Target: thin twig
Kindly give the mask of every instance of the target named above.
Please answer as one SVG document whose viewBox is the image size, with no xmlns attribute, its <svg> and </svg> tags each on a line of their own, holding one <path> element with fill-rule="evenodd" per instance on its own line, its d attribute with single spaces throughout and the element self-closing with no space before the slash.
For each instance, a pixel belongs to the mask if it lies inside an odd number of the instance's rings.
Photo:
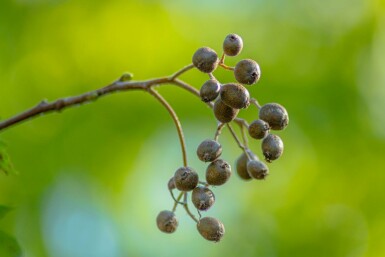
<svg viewBox="0 0 385 257">
<path fill-rule="evenodd" d="M 187 159 L 187 155 L 185 141 L 183 132 L 181 124 L 178 117 L 173 109 L 170 105 L 157 91 L 150 87 L 149 86 L 148 91 L 148 92 L 155 97 L 158 101 L 162 103 L 165 108 L 167 109 L 171 116 L 175 124 L 178 134 L 180 142 L 183 158 L 183 163 L 186 168 L 188 166 Z"/>
<path fill-rule="evenodd" d="M 179 193 L 178 197 L 174 203 L 172 210 L 172 212 L 175 212 L 177 207 L 180 202 L 179 202 L 184 194 L 184 192 L 180 192 L 180 195 Z M 184 205 L 184 201 L 182 204 Z"/>
<path fill-rule="evenodd" d="M 169 191 L 175 203 L 183 205 L 184 203 L 177 200 L 174 195 L 172 189 L 169 189 Z"/>
<path fill-rule="evenodd" d="M 188 192 L 184 192 L 184 208 L 189 216 L 197 223 L 200 221 L 197 219 L 196 218 L 191 212 L 189 209 L 187 201 L 188 196 Z"/>
<path fill-rule="evenodd" d="M 237 144 L 244 152 L 248 158 L 250 160 L 251 160 L 251 156 L 249 154 L 247 150 L 248 148 L 243 145 L 242 144 L 238 137 L 229 123 L 227 123 L 227 126 L 231 133 Z"/>
<path fill-rule="evenodd" d="M 259 103 L 257 99 L 253 98 L 252 99 L 251 97 L 250 102 L 254 105 L 259 109 L 261 109 L 261 105 Z"/>
<path fill-rule="evenodd" d="M 218 141 L 218 139 L 224 126 L 225 126 L 225 123 L 219 123 L 219 124 L 216 131 L 214 138 L 215 141 Z"/>
<path fill-rule="evenodd" d="M 227 65 L 223 63 L 219 63 L 218 65 L 227 70 L 230 70 L 232 71 L 236 68 L 228 66 Z"/>
<path fill-rule="evenodd" d="M 243 143 L 246 148 L 249 148 L 248 143 L 248 139 L 247 135 L 248 125 L 247 123 L 245 120 L 243 124 L 243 122 L 237 123 L 239 126 L 241 130 L 242 134 Z M 247 126 L 245 126 L 245 122 L 247 125 Z"/>
<path fill-rule="evenodd" d="M 173 80 L 182 74 L 191 69 L 195 67 L 193 66 L 195 65 L 192 64 L 188 65 L 183 68 L 175 73 L 171 76 L 169 77 L 171 81 L 172 80 Z"/>
</svg>

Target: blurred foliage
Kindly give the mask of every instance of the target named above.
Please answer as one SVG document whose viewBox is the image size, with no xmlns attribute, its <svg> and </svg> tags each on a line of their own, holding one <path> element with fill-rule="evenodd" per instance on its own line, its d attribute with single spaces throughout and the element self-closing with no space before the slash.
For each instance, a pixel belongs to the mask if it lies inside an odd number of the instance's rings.
<svg viewBox="0 0 385 257">
<path fill-rule="evenodd" d="M 279 133 L 285 143 L 285 152 L 281 159 L 270 165 L 271 175 L 266 181 L 242 182 L 234 174 L 228 185 L 215 188 L 217 203 L 206 215 L 218 217 L 226 226 L 226 235 L 219 245 L 202 240 L 193 223 L 182 210 L 176 210 L 181 224 L 176 234 L 166 235 L 158 232 L 154 219 L 160 210 L 171 208 L 172 202 L 166 188 L 167 180 L 181 164 L 181 155 L 176 132 L 168 113 L 147 94 L 140 92 L 121 93 L 101 99 L 94 103 L 32 120 L 1 132 L 14 165 L 19 172 L 18 176 L 0 174 L 0 204 L 15 207 L 0 223 L 0 249 L 6 249 L 8 244 L 19 253 L 19 249 L 9 235 L 14 235 L 22 247 L 24 256 L 80 257 L 161 256 L 211 256 L 355 256 L 385 256 L 385 210 L 383 206 L 385 175 L 385 114 L 385 3 L 379 0 L 300 1 L 264 0 L 163 1 L 33 0 L 2 0 L 0 4 L 0 117 L 4 119 L 32 106 L 45 98 L 50 100 L 87 91 L 106 85 L 128 71 L 138 80 L 168 75 L 191 62 L 191 56 L 198 47 L 209 46 L 220 52 L 223 38 L 230 32 L 243 36 L 244 50 L 239 57 L 226 59 L 228 65 L 235 65 L 241 58 L 251 58 L 259 62 L 262 72 L 261 81 L 248 89 L 261 103 L 278 102 L 286 107 L 291 118 L 287 129 Z M 212 114 L 196 97 L 171 86 L 158 89 L 174 107 L 185 129 L 190 164 L 203 176 L 206 165 L 197 161 L 195 148 L 202 140 L 213 136 L 216 124 Z M 226 130 L 220 139 L 224 148 L 223 157 L 233 164 L 240 152 Z M 182 78 L 198 88 L 208 77 L 192 70 Z M 221 82 L 234 81 L 232 74 L 218 69 L 215 74 Z M 239 114 L 250 122 L 257 117 L 256 110 L 251 107 Z M 259 142 L 252 141 L 252 149 L 260 155 Z"/>
</svg>

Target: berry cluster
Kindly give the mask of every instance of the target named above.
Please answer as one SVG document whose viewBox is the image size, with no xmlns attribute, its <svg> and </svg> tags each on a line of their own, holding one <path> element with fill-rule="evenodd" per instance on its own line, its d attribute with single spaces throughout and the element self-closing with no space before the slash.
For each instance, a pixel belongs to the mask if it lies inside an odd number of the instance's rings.
<svg viewBox="0 0 385 257">
<path fill-rule="evenodd" d="M 228 34 L 223 43 L 223 54 L 220 60 L 215 51 L 207 47 L 199 48 L 192 57 L 193 66 L 199 70 L 209 75 L 209 80 L 203 83 L 199 91 L 202 101 L 213 107 L 214 114 L 219 124 L 213 139 L 206 139 L 199 145 L 196 152 L 199 159 L 204 162 L 210 162 L 206 170 L 205 181 L 200 181 L 198 174 L 193 168 L 184 166 L 177 169 L 174 175 L 168 182 L 168 188 L 175 202 L 172 211 L 165 210 L 159 213 L 157 220 L 157 226 L 162 232 L 173 233 L 178 228 L 178 221 L 175 215 L 176 206 L 181 204 L 196 223 L 199 233 L 207 240 L 217 242 L 223 237 L 225 230 L 221 221 L 212 217 L 201 217 L 200 211 L 208 211 L 215 201 L 215 196 L 210 187 L 223 185 L 228 181 L 232 173 L 230 164 L 220 158 L 222 151 L 222 147 L 218 140 L 223 127 L 227 126 L 243 152 L 236 161 L 236 169 L 239 177 L 245 180 L 255 179 L 260 180 L 265 179 L 269 172 L 268 166 L 261 160 L 248 148 L 247 131 L 250 137 L 261 141 L 261 147 L 266 162 L 271 162 L 279 158 L 283 152 L 283 143 L 280 137 L 269 132 L 273 130 L 282 130 L 288 125 L 289 119 L 288 114 L 284 107 L 276 103 L 270 103 L 260 106 L 257 100 L 252 98 L 244 85 L 253 85 L 259 81 L 261 74 L 259 66 L 254 60 L 246 59 L 239 61 L 234 68 L 224 64 L 225 56 L 237 56 L 243 48 L 243 42 L 241 37 L 235 34 Z M 248 107 L 252 102 L 259 110 L 259 119 L 254 120 L 250 125 L 246 122 L 237 118 L 239 111 Z M 221 84 L 212 73 L 218 66 L 234 72 L 236 83 Z M 190 212 L 187 201 L 189 192 L 191 192 L 191 200 L 199 215 L 199 220 Z M 242 142 L 238 138 L 230 124 L 234 120 L 242 129 Z M 179 197 L 175 198 L 173 192 L 174 188 L 180 191 Z M 180 201 L 184 197 L 183 203 Z"/>
</svg>

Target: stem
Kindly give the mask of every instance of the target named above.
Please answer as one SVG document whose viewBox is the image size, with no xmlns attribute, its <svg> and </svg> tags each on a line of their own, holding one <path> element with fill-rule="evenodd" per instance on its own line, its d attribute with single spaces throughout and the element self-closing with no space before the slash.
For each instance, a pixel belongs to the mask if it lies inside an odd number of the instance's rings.
<svg viewBox="0 0 385 257">
<path fill-rule="evenodd" d="M 175 202 L 172 209 L 172 212 L 175 212 L 177 207 L 180 202 L 179 202 L 182 197 L 184 194 L 184 192 L 180 192 L 180 195 L 179 193 L 178 197 Z M 183 202 L 182 204 L 184 204 Z"/>
<path fill-rule="evenodd" d="M 184 192 L 184 208 L 189 216 L 197 223 L 200 221 L 197 219 L 196 218 L 191 212 L 189 209 L 187 201 L 188 193 L 189 192 Z"/>
<path fill-rule="evenodd" d="M 246 121 L 245 120 L 243 124 L 242 122 L 240 123 L 236 123 L 240 126 L 242 134 L 243 143 L 246 148 L 249 148 L 248 143 L 247 131 L 248 129 L 248 125 Z M 245 122 L 246 124 L 247 126 L 245 126 Z"/>
<path fill-rule="evenodd" d="M 218 141 L 220 135 L 222 130 L 225 125 L 225 123 L 220 123 L 217 128 L 214 138 L 215 141 Z"/>
<path fill-rule="evenodd" d="M 227 70 L 235 71 L 233 70 L 236 68 L 228 66 L 227 65 L 223 63 L 219 63 L 218 65 Z"/>
<path fill-rule="evenodd" d="M 184 166 L 186 167 L 188 166 L 187 161 L 187 155 L 184 137 L 182 127 L 178 117 L 173 109 L 169 104 L 157 91 L 150 87 L 147 91 L 152 95 L 160 102 L 161 102 L 163 106 L 167 109 L 171 116 L 175 124 L 178 134 L 182 151 L 183 161 Z"/>
<path fill-rule="evenodd" d="M 175 203 L 180 204 L 184 205 L 183 204 L 185 203 L 179 201 L 179 200 L 176 199 L 173 193 L 172 189 L 169 189 L 169 191 Z"/>
<path fill-rule="evenodd" d="M 236 142 L 237 142 L 237 144 L 244 152 L 248 158 L 250 161 L 251 159 L 251 157 L 247 151 L 248 148 L 243 145 L 242 144 L 236 134 L 233 129 L 229 123 L 227 123 L 227 126 Z"/>
<path fill-rule="evenodd" d="M 260 110 L 261 108 L 261 106 L 257 100 L 258 99 L 252 98 L 251 97 L 250 102 L 254 105 Z"/>
<path fill-rule="evenodd" d="M 191 69 L 195 67 L 194 66 L 193 64 L 190 64 L 186 66 L 172 75 L 171 77 L 170 75 L 170 80 L 173 80 L 182 74 Z"/>
</svg>

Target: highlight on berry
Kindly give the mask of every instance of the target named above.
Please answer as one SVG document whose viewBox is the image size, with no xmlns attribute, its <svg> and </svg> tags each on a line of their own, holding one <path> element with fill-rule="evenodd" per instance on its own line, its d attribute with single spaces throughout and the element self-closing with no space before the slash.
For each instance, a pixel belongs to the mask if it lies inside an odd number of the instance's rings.
<svg viewBox="0 0 385 257">
<path fill-rule="evenodd" d="M 276 131 L 285 129 L 289 122 L 289 117 L 285 108 L 277 103 L 268 103 L 261 106 L 257 100 L 251 97 L 247 88 L 257 83 L 261 77 L 261 71 L 258 63 L 251 59 L 240 60 L 235 67 L 225 65 L 225 57 L 237 56 L 243 50 L 243 40 L 238 34 L 228 34 L 223 41 L 223 53 L 220 58 L 214 50 L 208 47 L 201 47 L 192 55 L 192 65 L 186 67 L 193 67 L 202 72 L 208 74 L 208 80 L 202 82 L 201 87 L 198 92 L 201 100 L 212 108 L 217 124 L 213 138 L 206 138 L 197 146 L 196 155 L 199 160 L 208 164 L 204 175 L 190 167 L 185 162 L 183 167 L 178 167 L 167 183 L 167 186 L 173 200 L 173 207 L 171 211 L 164 210 L 159 213 L 156 220 L 158 228 L 165 233 L 175 233 L 179 224 L 175 212 L 178 206 L 182 205 L 189 216 L 196 222 L 198 232 L 204 239 L 214 242 L 219 242 L 225 234 L 225 228 L 222 222 L 216 218 L 207 216 L 203 218 L 201 212 L 209 211 L 215 203 L 214 187 L 229 183 L 232 173 L 232 168 L 228 161 L 220 159 L 223 150 L 219 140 L 223 128 L 227 127 L 239 148 L 242 152 L 235 162 L 234 167 L 239 178 L 245 181 L 258 180 L 265 180 L 269 174 L 268 163 L 276 160 L 282 156 L 284 147 L 281 138 L 275 134 L 271 134 L 272 130 Z M 212 73 L 219 67 L 234 73 L 234 82 L 222 84 Z M 249 124 L 246 120 L 237 118 L 239 112 L 243 109 L 248 109 L 250 105 L 255 106 L 258 112 L 257 117 Z M 249 137 L 254 141 L 260 141 L 260 146 L 265 159 L 259 158 L 249 147 Z M 197 219 L 189 207 L 189 192 L 191 192 L 191 202 L 199 216 Z M 240 138 L 232 127 L 232 122 L 240 126 L 241 134 Z M 178 197 L 174 196 L 174 190 L 179 191 Z"/>
</svg>

